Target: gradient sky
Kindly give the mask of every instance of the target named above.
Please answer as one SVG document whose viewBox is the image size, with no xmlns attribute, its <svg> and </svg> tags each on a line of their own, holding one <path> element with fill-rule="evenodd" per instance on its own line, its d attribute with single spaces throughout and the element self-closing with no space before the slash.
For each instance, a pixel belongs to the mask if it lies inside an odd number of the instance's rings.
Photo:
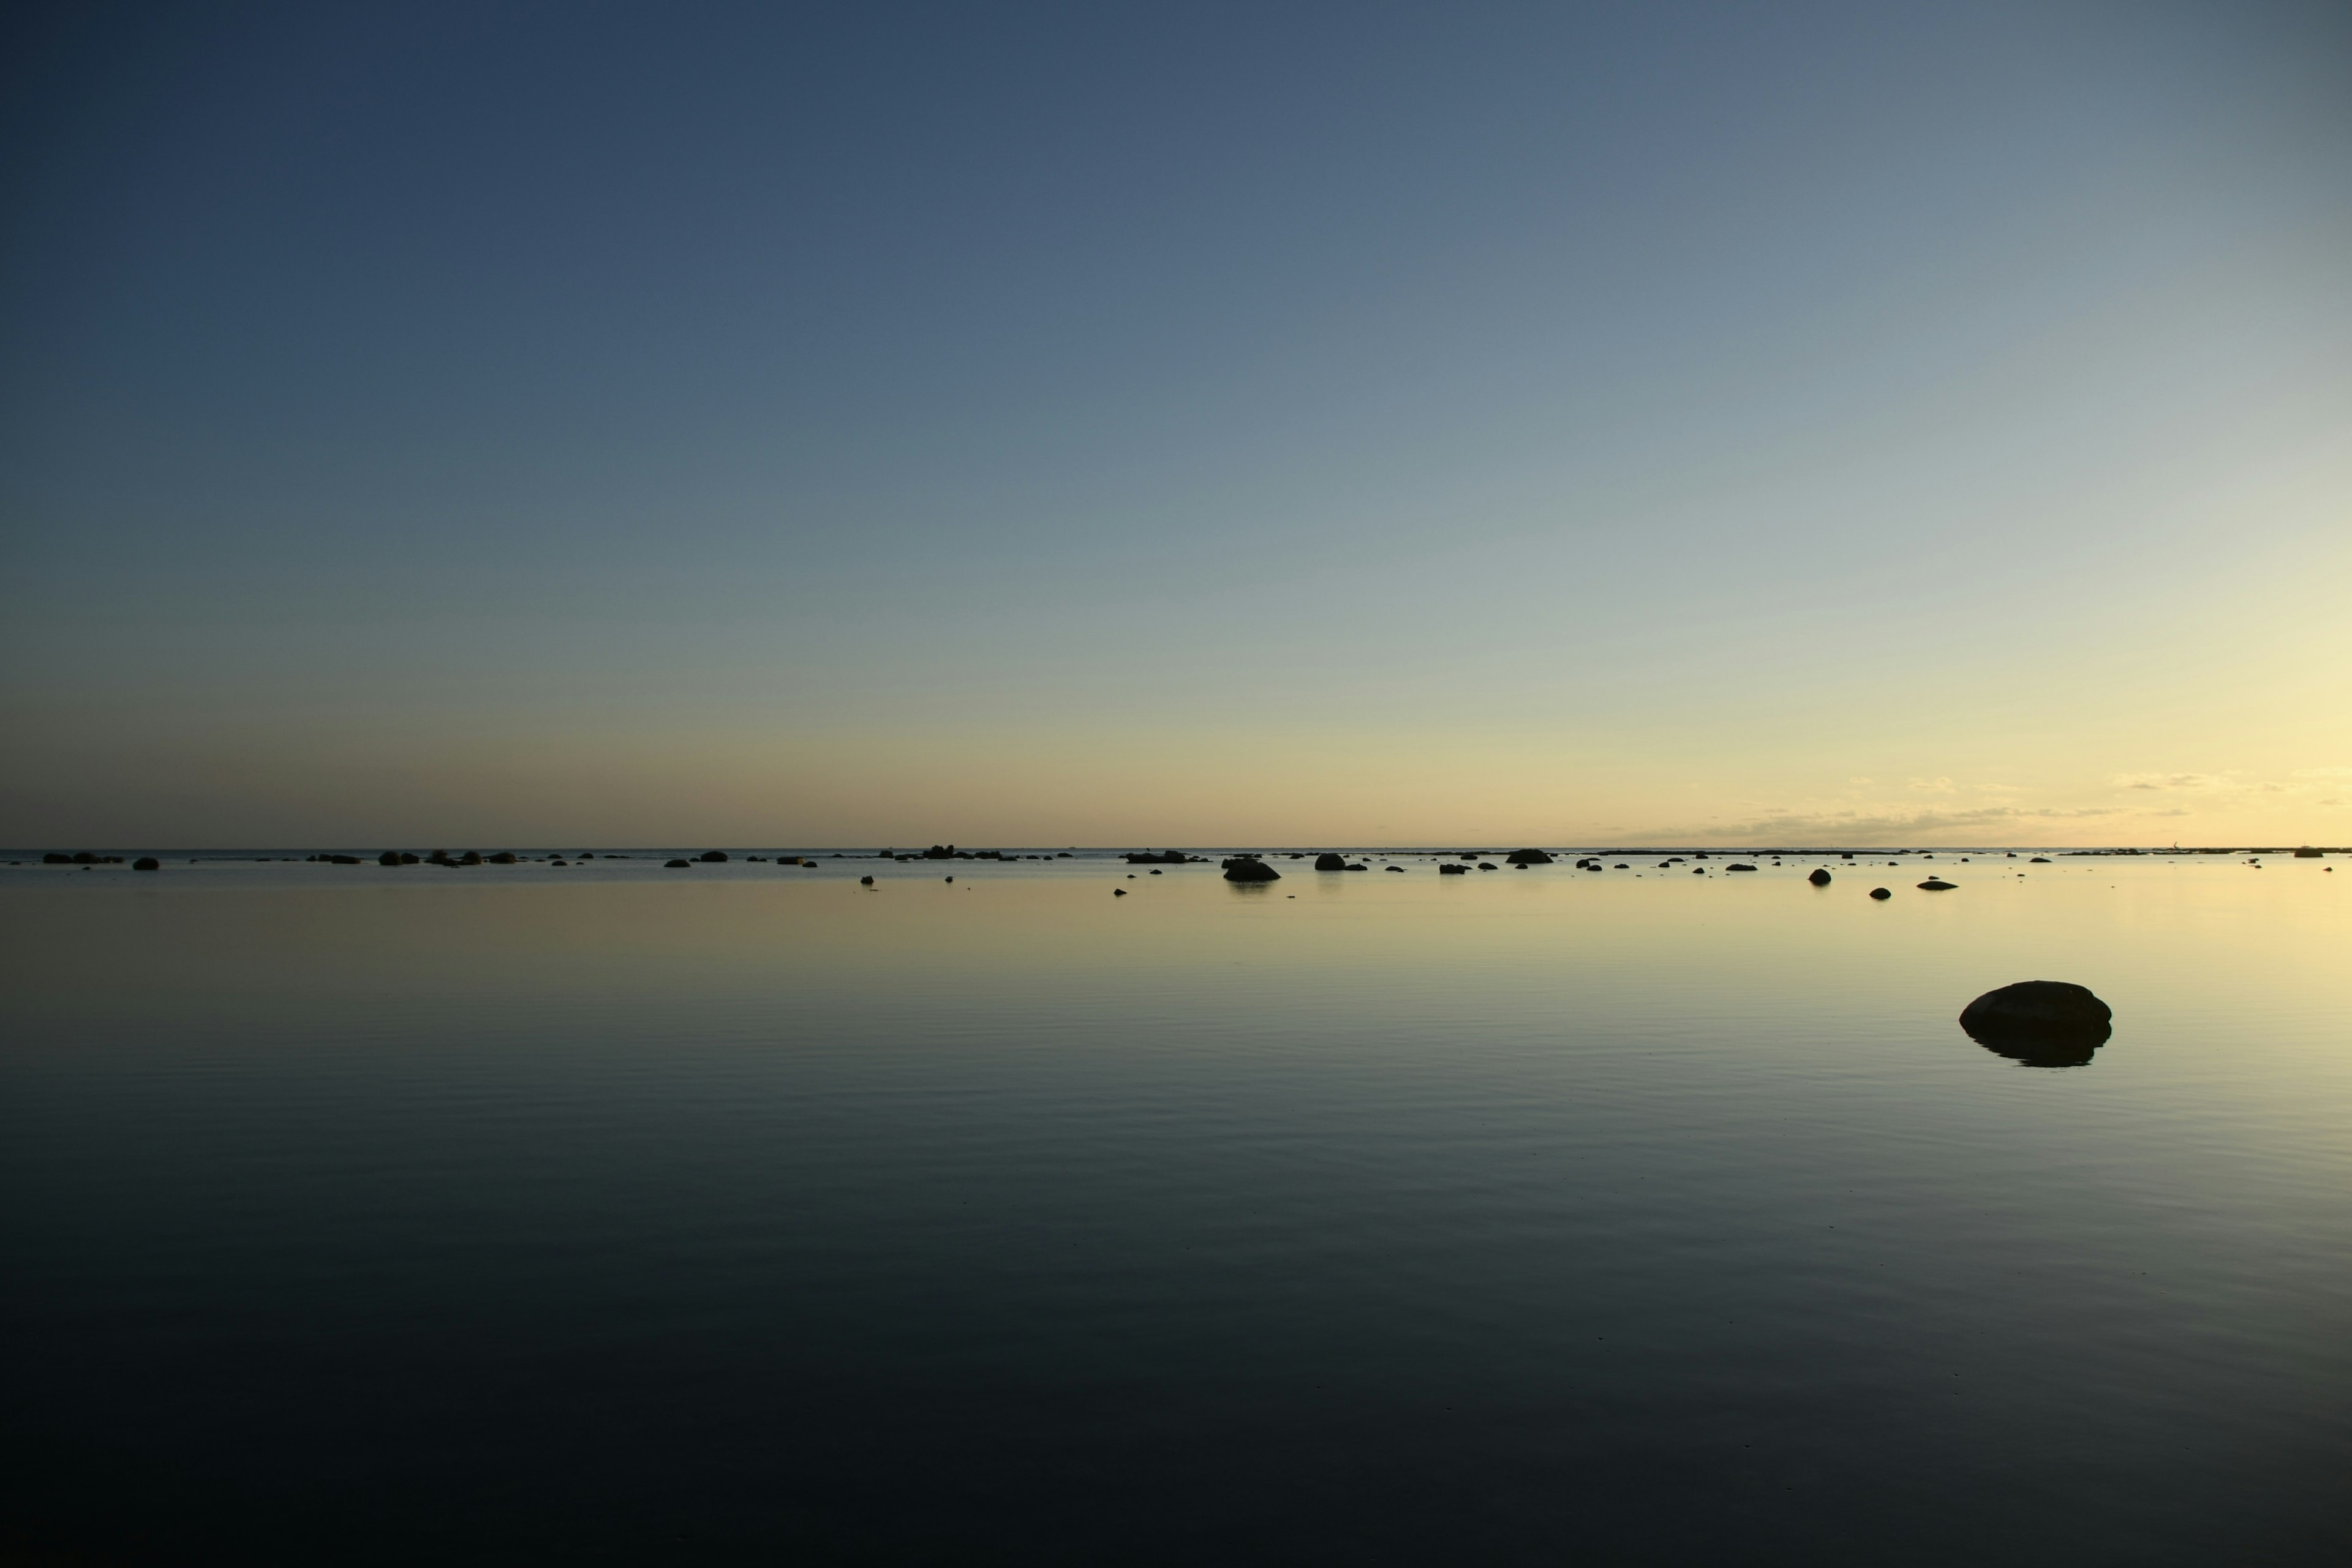
<svg viewBox="0 0 2352 1568">
<path fill-rule="evenodd" d="M 17 7 L 0 47 L 0 839 L 16 844 L 1860 842 L 2352 842 L 2352 6 L 2014 5 L 326 6 Z"/>
</svg>

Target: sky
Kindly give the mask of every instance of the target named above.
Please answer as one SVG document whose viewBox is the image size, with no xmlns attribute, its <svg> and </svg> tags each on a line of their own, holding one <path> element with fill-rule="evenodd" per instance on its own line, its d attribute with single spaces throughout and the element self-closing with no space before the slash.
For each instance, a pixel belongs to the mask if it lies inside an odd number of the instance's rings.
<svg viewBox="0 0 2352 1568">
<path fill-rule="evenodd" d="M 16 846 L 1721 843 L 2352 844 L 2352 9 L 2336 4 L 2040 4 L 2012 5 L 26 5 L 10 9 L 0 60 L 0 837 Z"/>
</svg>

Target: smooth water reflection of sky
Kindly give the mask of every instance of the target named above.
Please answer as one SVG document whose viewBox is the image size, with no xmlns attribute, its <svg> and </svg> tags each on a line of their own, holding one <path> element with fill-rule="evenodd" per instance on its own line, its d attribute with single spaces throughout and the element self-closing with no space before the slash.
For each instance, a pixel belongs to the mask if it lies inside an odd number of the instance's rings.
<svg viewBox="0 0 2352 1568">
<path fill-rule="evenodd" d="M 296 1552 L 367 1521 L 384 1551 L 564 1538 L 593 1550 L 987 1552 L 1016 1539 L 1038 1556 L 1346 1558 L 1377 1547 L 1536 1561 L 1578 1548 L 1646 1558 L 2308 1560 L 2340 1546 L 2352 1334 L 2350 888 L 2328 862 L 1983 860 L 1940 857 L 1956 892 L 1918 893 L 1924 865 L 1723 873 L 1313 874 L 1238 889 L 1208 867 L 1036 866 L 717 868 L 563 884 L 558 872 L 268 865 L 199 876 L 13 871 L 0 889 L 14 1024 L 0 1062 L 11 1337 L 44 1352 L 11 1374 L 6 1432 L 53 1511 L 103 1494 L 113 1525 Z M 2116 1006 L 2116 1034 L 2086 1068 L 2037 1070 L 1979 1048 L 1953 1020 L 1978 991 L 2030 976 L 2085 982 Z"/>
</svg>

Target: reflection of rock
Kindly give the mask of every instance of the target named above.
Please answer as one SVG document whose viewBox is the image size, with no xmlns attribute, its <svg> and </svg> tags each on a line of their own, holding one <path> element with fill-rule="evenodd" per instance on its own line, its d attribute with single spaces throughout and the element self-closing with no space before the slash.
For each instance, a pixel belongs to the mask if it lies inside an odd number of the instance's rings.
<svg viewBox="0 0 2352 1568">
<path fill-rule="evenodd" d="M 1317 856 L 1314 868 L 1318 871 L 1340 871 L 1347 868 L 1347 862 L 1343 856 L 1331 852 L 1324 852 Z"/>
<path fill-rule="evenodd" d="M 1825 868 L 1817 868 L 1810 874 L 1808 880 L 1815 887 L 1824 887 L 1830 885 L 1832 880 L 1832 874 Z"/>
<path fill-rule="evenodd" d="M 1506 858 L 1508 863 L 1518 866 L 1553 864 L 1553 858 L 1540 849 L 1522 848 L 1512 852 Z"/>
<path fill-rule="evenodd" d="M 1281 874 L 1254 857 L 1235 857 L 1223 862 L 1224 880 L 1240 883 L 1258 883 L 1279 879 Z"/>
<path fill-rule="evenodd" d="M 2031 980 L 2005 986 L 1976 998 L 1960 1015 L 1961 1026 L 1974 1040 L 1997 1054 L 2036 1067 L 2087 1066 L 2095 1049 L 2111 1037 L 2112 1010 L 2085 987 L 2067 983 Z"/>
</svg>

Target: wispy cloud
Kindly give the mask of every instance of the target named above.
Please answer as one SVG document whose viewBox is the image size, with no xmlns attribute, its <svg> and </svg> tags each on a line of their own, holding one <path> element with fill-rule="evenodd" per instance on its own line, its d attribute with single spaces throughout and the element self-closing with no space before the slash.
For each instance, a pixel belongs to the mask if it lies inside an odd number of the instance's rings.
<svg viewBox="0 0 2352 1568">
<path fill-rule="evenodd" d="M 2002 805 L 1967 809 L 1907 812 L 1862 808 L 1823 811 L 1769 811 L 1744 822 L 1654 830 L 1635 836 L 1667 843 L 1687 840 L 1756 842 L 1916 843 L 1956 832 L 1981 837 L 2000 829 L 2070 821 L 2092 822 L 2123 814 L 2113 807 L 2034 808 Z M 2185 810 L 2153 815 L 2186 815 Z"/>
</svg>

